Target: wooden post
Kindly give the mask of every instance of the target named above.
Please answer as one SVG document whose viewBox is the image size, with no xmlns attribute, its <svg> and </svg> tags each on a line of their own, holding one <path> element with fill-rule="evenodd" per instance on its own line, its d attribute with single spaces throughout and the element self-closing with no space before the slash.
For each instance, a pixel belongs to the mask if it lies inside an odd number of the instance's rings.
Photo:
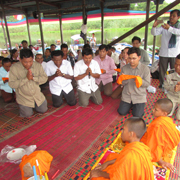
<svg viewBox="0 0 180 180">
<path fill-rule="evenodd" d="M 61 43 L 62 45 L 63 43 L 63 34 L 62 21 L 62 15 L 63 14 L 59 13 L 59 17 L 60 29 Z"/>
<path fill-rule="evenodd" d="M 41 19 L 41 15 L 39 5 L 39 1 L 37 0 L 36 2 L 38 15 L 39 23 L 40 30 L 41 38 L 42 50 L 44 56 L 45 51 L 44 44 L 44 40 L 42 26 Z"/>
<path fill-rule="evenodd" d="M 152 58 L 152 63 L 154 63 L 155 52 L 156 40 L 156 36 L 154 36 L 153 39 L 153 45 Z M 156 14 L 158 12 L 159 2 L 159 0 L 156 0 Z"/>
<path fill-rule="evenodd" d="M 29 43 L 29 45 L 33 44 L 31 42 L 30 30 L 29 27 L 28 16 L 27 11 L 25 14 L 26 18 L 27 29 L 28 33 Z"/>
<path fill-rule="evenodd" d="M 82 1 L 83 5 L 83 24 L 84 24 L 86 16 L 85 5 L 85 0 L 82 0 L 83 2 Z M 87 42 L 87 35 L 85 33 L 84 44 L 88 43 Z"/>
<path fill-rule="evenodd" d="M 8 27 L 6 18 L 3 4 L 2 5 L 2 0 L 1 2 L 2 11 L 2 15 L 3 17 L 5 22 L 6 30 L 7 35 L 9 44 L 9 48 L 12 49 L 10 38 Z M 7 49 L 8 51 L 8 48 Z"/>
<path fill-rule="evenodd" d="M 148 23 L 145 27 L 145 36 L 144 49 L 147 50 L 148 34 Z M 149 18 L 150 2 L 150 0 L 147 0 L 146 13 L 146 20 L 150 19 Z"/>
<path fill-rule="evenodd" d="M 7 42 L 8 44 L 7 38 L 4 27 L 3 22 L 3 18 L 1 18 L 1 23 L 4 36 L 7 50 L 8 50 L 8 47 Z"/>
<path fill-rule="evenodd" d="M 158 12 L 147 20 L 141 23 L 129 31 L 118 38 L 110 43 L 109 44 L 109 45 L 113 45 L 117 43 L 125 38 L 138 30 L 149 23 L 157 18 L 169 10 L 175 6 L 180 3 L 180 0 L 177 0 L 173 2 L 160 11 Z"/>
<path fill-rule="evenodd" d="M 101 44 L 105 43 L 104 42 L 104 2 L 101 1 L 100 3 L 101 7 Z"/>
</svg>

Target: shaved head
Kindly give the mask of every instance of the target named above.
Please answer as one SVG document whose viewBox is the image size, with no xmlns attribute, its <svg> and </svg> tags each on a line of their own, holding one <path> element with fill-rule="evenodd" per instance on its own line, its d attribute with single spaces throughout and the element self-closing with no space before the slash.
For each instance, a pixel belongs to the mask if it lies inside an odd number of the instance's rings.
<svg viewBox="0 0 180 180">
<path fill-rule="evenodd" d="M 156 104 L 158 104 L 160 108 L 163 112 L 167 112 L 168 114 L 172 111 L 173 105 L 172 101 L 171 100 L 167 98 L 162 98 L 164 99 L 160 99 L 156 101 Z"/>
<path fill-rule="evenodd" d="M 136 134 L 137 138 L 141 139 L 144 134 L 146 131 L 146 125 L 145 121 L 141 118 L 137 117 L 132 117 L 128 119 L 125 121 L 126 126 L 127 125 L 129 132 L 134 132 Z"/>
</svg>

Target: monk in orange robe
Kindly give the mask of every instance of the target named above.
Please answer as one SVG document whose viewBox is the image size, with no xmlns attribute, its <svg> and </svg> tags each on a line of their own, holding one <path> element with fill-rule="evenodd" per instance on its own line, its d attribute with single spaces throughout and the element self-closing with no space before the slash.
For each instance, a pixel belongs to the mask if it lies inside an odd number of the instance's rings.
<svg viewBox="0 0 180 180">
<path fill-rule="evenodd" d="M 180 133 L 173 121 L 170 117 L 167 117 L 170 112 L 171 112 L 173 105 L 171 100 L 167 98 L 163 98 L 165 99 L 161 99 L 157 100 L 153 109 L 153 116 L 156 117 L 149 126 L 146 133 L 144 135 L 141 140 L 141 141 L 149 147 L 151 151 L 152 157 L 152 161 L 154 162 L 158 162 L 159 165 L 165 168 L 169 168 L 172 171 L 174 171 L 174 167 L 168 162 L 166 162 L 166 158 L 168 154 L 171 154 L 173 149 L 177 146 L 180 141 Z"/>
<path fill-rule="evenodd" d="M 105 162 L 101 165 L 96 167 L 95 169 L 91 171 L 90 176 L 91 180 L 109 180 L 107 179 L 114 180 L 154 180 L 153 167 L 151 155 L 150 150 L 147 146 L 140 142 L 139 142 L 146 130 L 146 125 L 143 119 L 135 117 L 131 117 L 133 118 L 130 118 L 125 121 L 121 136 L 123 142 L 129 142 L 123 149 L 120 153 L 120 154 L 115 153 L 111 153 L 107 158 Z"/>
</svg>

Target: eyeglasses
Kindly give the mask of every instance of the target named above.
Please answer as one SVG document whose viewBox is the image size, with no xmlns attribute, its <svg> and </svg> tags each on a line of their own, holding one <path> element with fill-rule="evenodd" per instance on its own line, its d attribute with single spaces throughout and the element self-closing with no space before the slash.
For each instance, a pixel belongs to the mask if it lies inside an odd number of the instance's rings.
<svg viewBox="0 0 180 180">
<path fill-rule="evenodd" d="M 131 61 L 132 59 L 134 61 L 138 59 L 136 58 L 129 58 L 131 57 L 127 58 Z"/>
</svg>

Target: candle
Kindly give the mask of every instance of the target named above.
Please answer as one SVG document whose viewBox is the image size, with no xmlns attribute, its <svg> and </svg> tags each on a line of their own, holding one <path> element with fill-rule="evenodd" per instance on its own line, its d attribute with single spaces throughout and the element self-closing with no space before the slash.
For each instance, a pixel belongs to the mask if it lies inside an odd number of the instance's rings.
<svg viewBox="0 0 180 180">
<path fill-rule="evenodd" d="M 38 180 L 36 172 L 36 169 L 34 165 L 33 167 L 33 171 L 35 180 Z"/>
</svg>

